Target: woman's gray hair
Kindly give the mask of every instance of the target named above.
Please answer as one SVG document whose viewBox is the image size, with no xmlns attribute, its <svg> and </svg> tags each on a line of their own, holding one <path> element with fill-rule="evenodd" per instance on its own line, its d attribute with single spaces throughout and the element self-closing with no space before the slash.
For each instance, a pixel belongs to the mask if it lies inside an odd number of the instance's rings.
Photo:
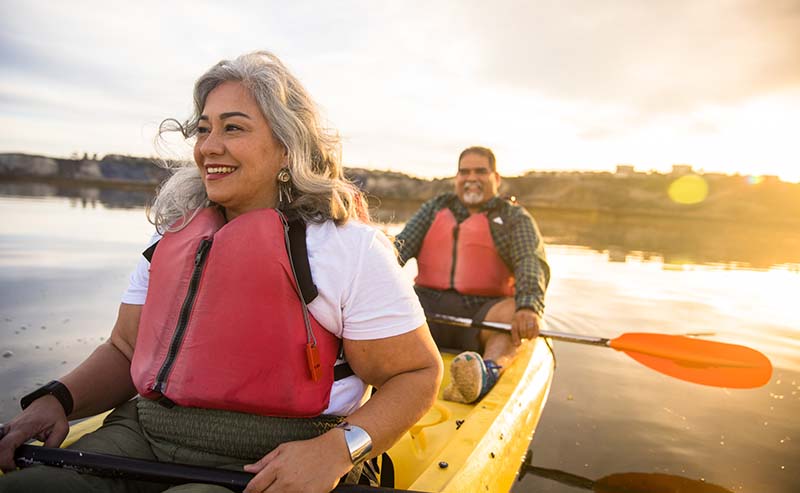
<svg viewBox="0 0 800 493">
<path fill-rule="evenodd" d="M 292 203 L 280 205 L 284 211 L 294 211 L 307 221 L 321 222 L 331 218 L 339 225 L 354 217 L 368 221 L 366 201 L 357 187 L 345 178 L 340 156 L 340 142 L 338 133 L 322 126 L 316 105 L 304 88 L 275 55 L 265 50 L 242 55 L 232 60 L 222 60 L 211 68 L 196 81 L 194 88 L 194 108 L 192 116 L 183 123 L 170 119 L 163 121 L 159 129 L 159 138 L 166 132 L 177 131 L 188 139 L 196 136 L 200 116 L 211 91 L 224 82 L 239 81 L 251 93 L 271 127 L 274 136 L 287 150 L 287 165 L 291 175 Z M 199 208 L 213 204 L 209 201 L 197 166 L 183 164 L 161 187 L 148 213 L 150 219 L 161 233 L 182 217 L 190 221 Z"/>
</svg>

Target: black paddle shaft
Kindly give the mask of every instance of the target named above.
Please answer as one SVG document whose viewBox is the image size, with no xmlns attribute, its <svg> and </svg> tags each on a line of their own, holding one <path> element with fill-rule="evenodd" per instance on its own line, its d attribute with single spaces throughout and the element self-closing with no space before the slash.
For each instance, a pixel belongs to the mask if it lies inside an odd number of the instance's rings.
<svg viewBox="0 0 800 493">
<path fill-rule="evenodd" d="M 242 491 L 255 475 L 247 472 L 204 467 L 182 464 L 167 463 L 102 454 L 92 453 L 69 449 L 52 448 L 29 445 L 22 445 L 15 452 L 15 463 L 22 468 L 35 465 L 43 465 L 59 467 L 74 470 L 80 473 L 130 480 L 141 480 L 167 483 L 171 484 L 202 483 L 222 486 L 238 492 Z M 390 488 L 355 485 L 339 485 L 333 491 L 337 493 L 409 492 L 411 490 L 398 490 Z"/>
</svg>

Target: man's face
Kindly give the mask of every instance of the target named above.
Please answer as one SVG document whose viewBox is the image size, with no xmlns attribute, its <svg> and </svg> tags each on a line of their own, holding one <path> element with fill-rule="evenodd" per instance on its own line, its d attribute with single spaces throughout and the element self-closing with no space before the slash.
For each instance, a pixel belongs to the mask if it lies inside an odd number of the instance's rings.
<svg viewBox="0 0 800 493">
<path fill-rule="evenodd" d="M 469 153 L 464 155 L 459 163 L 459 167 L 455 182 L 455 190 L 459 200 L 471 210 L 476 210 L 482 205 L 498 193 L 500 178 L 498 173 L 491 171 L 488 158 L 479 154 Z"/>
</svg>

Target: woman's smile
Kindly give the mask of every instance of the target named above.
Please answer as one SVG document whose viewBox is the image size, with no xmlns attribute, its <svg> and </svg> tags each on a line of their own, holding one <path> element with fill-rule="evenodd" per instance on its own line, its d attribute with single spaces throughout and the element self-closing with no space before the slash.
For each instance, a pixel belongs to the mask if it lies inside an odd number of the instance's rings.
<svg viewBox="0 0 800 493">
<path fill-rule="evenodd" d="M 206 180 L 219 180 L 224 178 L 236 171 L 236 167 L 229 166 L 223 165 L 206 165 L 205 172 Z"/>
</svg>

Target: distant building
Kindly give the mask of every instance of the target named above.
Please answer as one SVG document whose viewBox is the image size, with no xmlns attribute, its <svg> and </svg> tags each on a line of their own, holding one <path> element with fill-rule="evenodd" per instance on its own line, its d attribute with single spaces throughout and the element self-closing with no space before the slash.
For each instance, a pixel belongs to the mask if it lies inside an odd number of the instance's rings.
<svg viewBox="0 0 800 493">
<path fill-rule="evenodd" d="M 623 177 L 631 176 L 635 173 L 633 165 L 621 164 L 616 165 L 616 170 L 615 174 L 619 176 L 625 176 Z"/>
<path fill-rule="evenodd" d="M 692 165 L 682 164 L 673 164 L 671 174 L 677 176 L 681 176 L 693 173 Z"/>
</svg>

